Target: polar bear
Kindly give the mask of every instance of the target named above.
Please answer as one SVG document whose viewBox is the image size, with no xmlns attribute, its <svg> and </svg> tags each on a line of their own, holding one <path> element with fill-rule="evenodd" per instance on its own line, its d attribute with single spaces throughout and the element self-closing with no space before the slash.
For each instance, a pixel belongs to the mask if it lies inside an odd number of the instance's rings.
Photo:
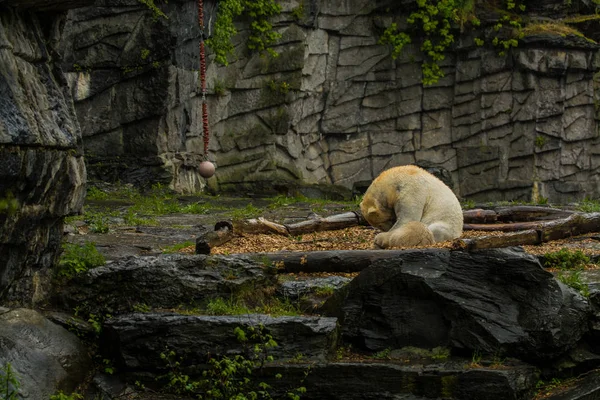
<svg viewBox="0 0 600 400">
<path fill-rule="evenodd" d="M 419 167 L 412 165 L 393 167 L 381 173 L 371 184 L 364 195 L 359 207 L 366 221 L 373 226 L 383 231 L 375 237 L 375 246 L 380 248 L 399 247 L 407 247 L 431 244 L 460 237 L 463 229 L 463 213 L 459 202 L 452 190 L 436 177 Z"/>
</svg>

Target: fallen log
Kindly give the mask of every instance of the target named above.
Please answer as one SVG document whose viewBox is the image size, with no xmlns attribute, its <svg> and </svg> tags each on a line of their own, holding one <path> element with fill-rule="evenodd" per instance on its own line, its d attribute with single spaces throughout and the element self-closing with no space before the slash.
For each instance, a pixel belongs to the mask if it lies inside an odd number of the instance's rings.
<svg viewBox="0 0 600 400">
<path fill-rule="evenodd" d="M 410 250 L 389 250 L 373 249 L 371 250 L 333 250 L 301 252 L 279 252 L 257 253 L 242 253 L 237 255 L 270 261 L 277 269 L 279 273 L 297 273 L 301 272 L 308 273 L 328 272 L 329 273 L 347 273 L 360 272 L 377 260 L 397 257 Z M 422 249 L 423 252 L 437 249 Z"/>
<path fill-rule="evenodd" d="M 453 248 L 473 250 L 474 249 L 506 247 L 518 245 L 532 245 L 539 244 L 550 241 L 600 231 L 600 213 L 582 213 L 580 214 L 573 214 L 566 218 L 549 221 L 508 224 L 490 224 L 489 227 L 497 227 L 494 229 L 486 229 L 498 231 L 498 227 L 507 227 L 516 226 L 524 228 L 524 230 L 502 235 L 485 236 L 467 239 L 457 238 L 453 243 Z M 477 227 L 477 230 L 486 230 L 483 225 Z"/>
<path fill-rule="evenodd" d="M 511 206 L 509 207 L 499 207 L 491 209 L 478 209 L 464 210 L 463 215 L 464 223 L 469 224 L 482 224 L 498 222 L 502 222 L 506 223 L 513 222 L 524 222 L 550 220 L 565 218 L 575 213 L 574 211 L 558 209 L 549 207 L 535 206 Z"/>
<path fill-rule="evenodd" d="M 279 224 L 262 218 L 242 220 L 233 222 L 234 232 L 239 234 L 248 233 L 256 234 L 259 233 L 270 233 L 295 236 L 303 234 L 322 231 L 342 229 L 358 225 L 368 225 L 362 216 L 359 212 L 345 212 L 347 213 L 338 214 L 326 217 L 315 215 L 306 220 L 291 224 Z"/>
<path fill-rule="evenodd" d="M 452 249 L 476 250 L 479 249 L 496 248 L 509 247 L 515 246 L 540 244 L 541 242 L 539 231 L 533 230 L 528 230 L 510 233 L 502 235 L 493 235 L 474 238 L 463 238 L 455 239 L 452 243 Z"/>
<path fill-rule="evenodd" d="M 503 222 L 522 222 L 533 221 L 552 220 L 566 218 L 577 212 L 574 211 L 542 206 L 505 206 L 501 207 L 498 207 L 494 209 L 497 215 L 497 220 Z"/>
<path fill-rule="evenodd" d="M 195 254 L 210 254 L 212 248 L 224 244 L 233 238 L 233 225 L 228 221 L 220 221 L 215 224 L 215 230 L 200 236 L 196 238 Z"/>
</svg>

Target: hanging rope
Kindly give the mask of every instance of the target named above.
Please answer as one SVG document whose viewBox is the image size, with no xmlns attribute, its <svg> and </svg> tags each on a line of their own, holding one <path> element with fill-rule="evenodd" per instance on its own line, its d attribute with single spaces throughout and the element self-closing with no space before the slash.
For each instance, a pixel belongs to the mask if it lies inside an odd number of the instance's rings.
<svg viewBox="0 0 600 400">
<path fill-rule="evenodd" d="M 202 128 L 203 126 L 204 159 L 199 166 L 199 174 L 205 178 L 208 178 L 214 175 L 215 169 L 215 165 L 208 160 L 209 133 L 208 108 L 206 98 L 206 66 L 205 45 L 204 40 L 205 36 L 204 15 L 204 5 L 203 0 L 198 0 L 198 21 L 201 31 L 199 45 L 200 69 L 200 75 L 202 99 Z"/>
<path fill-rule="evenodd" d="M 209 136 L 208 111 L 206 99 L 206 62 L 204 36 L 205 29 L 204 22 L 204 7 L 203 0 L 198 0 L 198 17 L 201 34 L 199 45 L 200 63 L 200 78 L 201 82 L 202 104 L 203 137 L 204 145 L 204 155 L 207 159 L 208 152 Z"/>
</svg>

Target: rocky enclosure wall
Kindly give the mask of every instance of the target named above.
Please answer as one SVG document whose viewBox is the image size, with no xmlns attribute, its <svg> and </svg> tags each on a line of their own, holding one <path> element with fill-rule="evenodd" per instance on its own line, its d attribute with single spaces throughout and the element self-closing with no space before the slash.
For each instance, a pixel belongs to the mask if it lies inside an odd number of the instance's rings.
<svg viewBox="0 0 600 400">
<path fill-rule="evenodd" d="M 445 78 L 433 86 L 422 86 L 418 45 L 409 45 L 398 59 L 392 60 L 389 47 L 377 43 L 385 25 L 407 5 L 363 0 L 282 0 L 283 12 L 274 23 L 282 38 L 275 48 L 281 55 L 274 59 L 248 53 L 244 43 L 248 32 L 242 23 L 236 42 L 237 57 L 227 67 L 209 63 L 208 74 L 211 137 L 209 158 L 217 164 L 217 173 L 207 184 L 216 190 L 284 190 L 289 182 L 336 184 L 348 188 L 367 183 L 385 168 L 408 163 L 445 168 L 452 177 L 454 191 L 461 197 L 478 201 L 546 198 L 555 203 L 600 196 L 598 171 L 600 162 L 594 74 L 599 68 L 598 46 L 581 38 L 547 34 L 527 37 L 503 58 L 494 49 L 476 47 L 466 34 L 444 61 Z M 94 178 L 130 181 L 142 184 L 162 179 L 181 192 L 203 190 L 205 183 L 196 170 L 202 151 L 200 100 L 198 89 L 198 33 L 195 1 L 176 0 L 160 6 L 170 18 L 156 20 L 135 1 L 101 0 L 93 7 L 70 12 L 62 41 L 65 63 L 83 133 L 89 169 Z M 576 1 L 567 11 L 563 3 L 544 2 L 530 7 L 533 14 L 552 16 L 566 12 L 578 13 Z"/>
<path fill-rule="evenodd" d="M 63 233 L 63 217 L 80 211 L 85 193 L 86 172 L 81 149 L 81 136 L 74 109 L 64 77 L 56 65 L 57 55 L 52 46 L 58 38 L 60 15 L 50 12 L 76 5 L 74 1 L 5 1 L 0 1 L 0 304 L 8 303 L 31 304 L 43 300 L 51 274 L 50 268 L 57 258 Z M 38 7 L 45 12 L 40 16 L 29 10 L 29 7 Z"/>
</svg>

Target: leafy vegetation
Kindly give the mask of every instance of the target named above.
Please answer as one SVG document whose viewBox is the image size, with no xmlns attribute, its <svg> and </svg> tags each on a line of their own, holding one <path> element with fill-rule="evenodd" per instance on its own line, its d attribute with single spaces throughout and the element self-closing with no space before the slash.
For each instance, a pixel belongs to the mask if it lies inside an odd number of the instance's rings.
<svg viewBox="0 0 600 400">
<path fill-rule="evenodd" d="M 564 248 L 559 251 L 545 254 L 543 258 L 544 262 L 543 264 L 545 268 L 554 268 L 559 270 L 556 276 L 558 280 L 580 292 L 583 296 L 588 297 L 590 293 L 588 285 L 582 281 L 581 272 L 586 265 L 590 263 L 590 259 L 580 250 L 573 251 Z"/>
<path fill-rule="evenodd" d="M 600 212 L 600 201 L 586 197 L 581 203 L 578 207 L 579 212 L 580 211 L 587 212 Z"/>
<path fill-rule="evenodd" d="M 50 396 L 50 400 L 80 400 L 84 398 L 83 396 L 77 393 L 73 393 L 69 395 L 66 394 L 61 391 L 57 392 L 59 393 Z"/>
<path fill-rule="evenodd" d="M 417 10 L 411 13 L 407 19 L 412 35 L 399 29 L 397 23 L 392 23 L 383 33 L 379 40 L 380 44 L 390 44 L 392 48 L 392 57 L 397 58 L 407 44 L 411 43 L 414 37 L 423 37 L 420 48 L 425 58 L 422 64 L 422 82 L 426 85 L 431 85 L 436 83 L 445 76 L 440 64 L 445 58 L 445 52 L 451 48 L 455 41 L 457 36 L 467 28 L 478 28 L 482 22 L 475 16 L 476 0 L 417 0 Z M 505 50 L 518 45 L 518 38 L 522 37 L 520 12 L 525 11 L 525 6 L 513 0 L 504 0 L 502 9 L 497 11 L 500 15 L 498 21 L 494 27 L 496 34 L 492 40 L 492 44 L 500 49 L 499 55 L 504 55 Z M 481 47 L 486 42 L 482 39 L 477 37 L 474 42 Z"/>
<path fill-rule="evenodd" d="M 157 20 L 162 17 L 163 18 L 167 19 L 168 18 L 164 12 L 156 5 L 154 0 L 138 0 L 138 2 L 148 7 L 152 12 L 155 20 Z"/>
<path fill-rule="evenodd" d="M 8 191 L 4 198 L 0 198 L 0 214 L 11 214 L 16 212 L 19 208 L 19 202 L 14 196 L 12 192 Z"/>
<path fill-rule="evenodd" d="M 235 328 L 234 333 L 238 341 L 244 345 L 244 353 L 232 356 L 210 357 L 208 361 L 209 368 L 202 373 L 202 378 L 194 379 L 184 372 L 182 365 L 183 359 L 177 356 L 175 352 L 168 349 L 160 355 L 165 362 L 168 372 L 157 379 L 163 383 L 166 392 L 184 395 L 190 395 L 204 399 L 236 399 L 240 400 L 253 399 L 272 399 L 272 389 L 270 385 L 257 378 L 266 364 L 274 361 L 274 357 L 269 354 L 270 350 L 279 345 L 261 324 L 255 327 L 248 327 L 246 331 L 239 327 Z M 306 388 L 301 386 L 286 391 L 286 399 L 299 400 L 302 394 L 306 392 Z M 278 379 L 282 378 L 281 373 L 273 376 Z M 307 369 L 305 377 L 311 370 Z"/>
<path fill-rule="evenodd" d="M 12 367 L 11 363 L 5 363 L 0 369 L 0 399 L 5 400 L 17 400 L 20 386 L 20 382 L 18 377 Z"/>
<path fill-rule="evenodd" d="M 573 251 L 565 248 L 558 251 L 544 254 L 544 268 L 555 268 L 561 270 L 573 270 L 582 269 L 586 264 L 590 263 L 590 259 L 580 250 Z"/>
<path fill-rule="evenodd" d="M 213 36 L 205 42 L 215 52 L 215 61 L 226 66 L 229 63 L 228 56 L 234 53 L 234 47 L 232 41 L 232 37 L 238 33 L 233 21 L 239 16 L 244 17 L 250 20 L 250 33 L 246 45 L 249 50 L 261 52 L 265 51 L 273 57 L 279 56 L 270 46 L 282 36 L 273 30 L 273 26 L 269 21 L 270 18 L 277 15 L 281 12 L 281 6 L 274 0 L 221 0 L 219 4 L 218 12 L 214 27 Z"/>
<path fill-rule="evenodd" d="M 57 277 L 71 278 L 75 275 L 96 267 L 104 265 L 106 261 L 103 255 L 99 253 L 94 243 L 88 242 L 87 244 L 81 245 L 70 243 L 63 243 L 63 252 L 59 260 L 56 272 Z"/>
</svg>

